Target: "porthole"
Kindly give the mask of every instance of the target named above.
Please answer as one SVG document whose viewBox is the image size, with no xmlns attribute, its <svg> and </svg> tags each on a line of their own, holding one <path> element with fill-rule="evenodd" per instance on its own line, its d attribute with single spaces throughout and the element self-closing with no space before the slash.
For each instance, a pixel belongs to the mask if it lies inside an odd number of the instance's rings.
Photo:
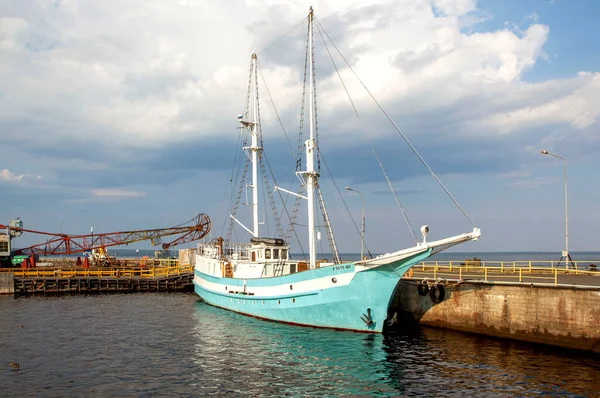
<svg viewBox="0 0 600 398">
<path fill-rule="evenodd" d="M 265 303 L 265 301 L 263 299 L 262 302 L 263 306 Z"/>
<path fill-rule="evenodd" d="M 281 304 L 281 300 L 278 300 L 278 304 Z"/>
<path fill-rule="evenodd" d="M 292 301 L 294 304 L 296 302 L 295 298 L 293 298 Z"/>
<path fill-rule="evenodd" d="M 333 277 L 332 280 L 333 283 L 337 283 L 337 278 Z"/>
<path fill-rule="evenodd" d="M 289 286 L 290 290 L 293 290 L 293 285 L 291 285 Z"/>
</svg>

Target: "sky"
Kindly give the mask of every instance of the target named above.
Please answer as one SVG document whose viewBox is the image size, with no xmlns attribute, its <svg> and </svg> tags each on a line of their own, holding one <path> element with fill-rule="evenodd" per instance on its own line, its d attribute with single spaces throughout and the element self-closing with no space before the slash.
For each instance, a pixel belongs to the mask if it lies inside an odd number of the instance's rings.
<svg viewBox="0 0 600 398">
<path fill-rule="evenodd" d="M 244 109 L 251 53 L 258 52 L 264 82 L 293 146 L 297 141 L 303 76 L 305 19 L 311 4 L 319 22 L 381 106 L 411 142 L 482 233 L 481 240 L 457 246 L 457 251 L 562 251 L 565 247 L 565 214 L 568 209 L 570 251 L 600 251 L 598 236 L 600 185 L 600 106 L 600 28 L 595 17 L 600 14 L 600 3 L 593 0 L 394 0 L 390 1 L 176 0 L 0 0 L 0 224 L 19 216 L 27 229 L 74 234 L 94 233 L 170 227 L 189 220 L 198 213 L 208 214 L 213 224 L 211 238 L 225 234 L 232 172 L 239 136 L 237 117 Z M 361 197 L 364 201 L 365 242 L 371 252 L 387 252 L 414 245 L 407 227 L 369 143 L 369 138 L 415 230 L 428 224 L 430 241 L 465 232 L 474 228 L 414 155 L 338 56 L 336 64 L 361 117 L 357 119 L 319 35 L 315 32 L 315 48 L 320 148 L 327 166 L 321 181 L 340 252 L 360 252 Z M 295 163 L 265 88 L 260 88 L 265 155 L 281 180 L 292 177 Z M 14 243 L 20 247 L 44 241 L 43 235 L 25 234 Z M 250 207 L 240 206 L 239 218 L 247 223 Z M 565 210 L 564 164 L 567 168 L 568 206 Z M 540 154 L 542 148 L 567 160 Z M 362 195 L 343 190 L 345 185 L 359 191 Z"/>
</svg>

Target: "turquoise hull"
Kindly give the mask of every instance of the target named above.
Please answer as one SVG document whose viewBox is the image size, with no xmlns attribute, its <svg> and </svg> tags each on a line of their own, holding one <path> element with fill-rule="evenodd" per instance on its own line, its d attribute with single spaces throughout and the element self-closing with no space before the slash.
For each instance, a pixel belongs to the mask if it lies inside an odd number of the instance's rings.
<svg viewBox="0 0 600 398">
<path fill-rule="evenodd" d="M 353 263 L 330 266 L 279 277 L 252 279 L 246 279 L 246 291 L 251 292 L 256 288 L 270 287 L 288 285 L 292 287 L 296 283 L 323 278 L 333 278 L 337 275 L 355 273 L 348 285 L 321 288 L 295 293 L 292 289 L 284 295 L 270 296 L 260 296 L 241 293 L 236 293 L 243 291 L 244 279 L 218 278 L 195 270 L 195 292 L 208 304 L 255 317 L 298 325 L 378 333 L 382 333 L 388 314 L 388 307 L 400 277 L 410 268 L 430 255 L 430 250 L 427 251 L 399 262 L 357 272 Z M 217 290 L 202 286 L 201 280 L 207 282 L 212 286 L 219 285 L 223 289 Z"/>
</svg>

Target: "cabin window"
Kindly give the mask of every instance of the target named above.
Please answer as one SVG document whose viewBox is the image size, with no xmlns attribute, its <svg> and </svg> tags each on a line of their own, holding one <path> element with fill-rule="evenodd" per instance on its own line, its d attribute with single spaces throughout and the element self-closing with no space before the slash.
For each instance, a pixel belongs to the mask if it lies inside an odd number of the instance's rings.
<svg viewBox="0 0 600 398">
<path fill-rule="evenodd" d="M 288 254 L 287 253 L 287 249 L 281 249 L 281 254 L 280 258 L 285 259 L 287 259 Z"/>
<path fill-rule="evenodd" d="M 271 259 L 271 249 L 265 249 L 265 259 Z"/>
<path fill-rule="evenodd" d="M 279 249 L 273 249 L 273 259 L 278 259 L 279 257 Z"/>
<path fill-rule="evenodd" d="M 290 274 L 296 273 L 296 264 L 290 264 Z"/>
<path fill-rule="evenodd" d="M 256 261 L 256 251 L 252 251 L 251 254 L 252 259 L 251 257 L 252 262 L 253 261 Z"/>
</svg>

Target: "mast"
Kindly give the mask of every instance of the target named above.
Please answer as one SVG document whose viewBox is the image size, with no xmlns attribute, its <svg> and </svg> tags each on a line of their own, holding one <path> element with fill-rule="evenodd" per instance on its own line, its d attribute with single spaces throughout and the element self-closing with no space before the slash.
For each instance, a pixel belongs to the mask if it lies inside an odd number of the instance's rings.
<svg viewBox="0 0 600 398">
<path fill-rule="evenodd" d="M 251 146 L 250 148 L 251 152 L 252 174 L 252 211 L 253 223 L 252 232 L 255 238 L 259 236 L 258 225 L 259 225 L 258 210 L 258 152 L 262 149 L 258 147 L 258 110 L 257 65 L 257 56 L 255 52 L 252 55 L 253 79 L 252 91 L 253 95 L 253 111 L 252 134 Z"/>
<path fill-rule="evenodd" d="M 313 70 L 313 10 L 311 5 L 308 17 L 308 28 L 310 48 L 309 49 L 309 86 L 310 100 L 309 115 L 310 137 L 305 143 L 306 147 L 307 170 L 306 172 L 307 176 L 306 180 L 308 203 L 308 221 L 309 243 L 309 253 L 310 269 L 316 268 L 316 244 L 315 237 L 314 190 L 318 176 L 314 168 L 314 157 L 317 144 L 314 138 L 314 105 Z"/>
</svg>

